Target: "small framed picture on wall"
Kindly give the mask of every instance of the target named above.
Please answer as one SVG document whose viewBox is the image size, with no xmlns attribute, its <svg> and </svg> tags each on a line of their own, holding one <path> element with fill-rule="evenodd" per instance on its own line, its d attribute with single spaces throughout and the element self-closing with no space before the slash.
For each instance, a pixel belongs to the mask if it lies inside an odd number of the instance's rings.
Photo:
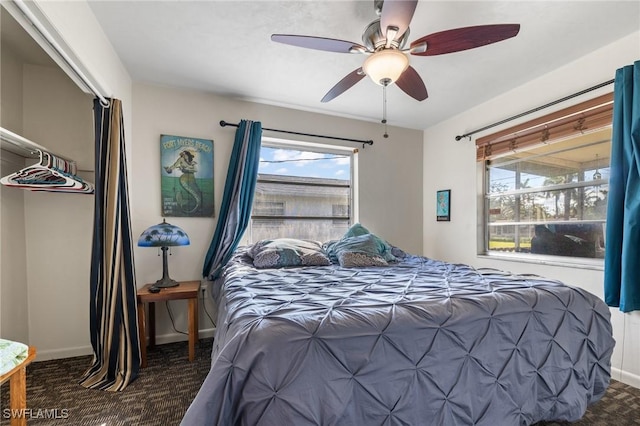
<svg viewBox="0 0 640 426">
<path fill-rule="evenodd" d="M 436 198 L 437 203 L 436 208 L 436 215 L 437 221 L 450 221 L 450 196 L 451 190 L 438 190 Z"/>
</svg>

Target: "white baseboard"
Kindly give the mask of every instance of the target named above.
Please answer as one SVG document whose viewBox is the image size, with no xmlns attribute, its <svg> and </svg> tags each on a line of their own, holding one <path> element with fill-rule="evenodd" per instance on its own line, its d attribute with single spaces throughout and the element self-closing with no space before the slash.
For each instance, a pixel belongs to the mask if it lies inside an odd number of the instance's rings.
<svg viewBox="0 0 640 426">
<path fill-rule="evenodd" d="M 90 355 L 94 354 L 91 346 L 80 346 L 82 347 L 64 348 L 60 349 L 40 350 L 36 349 L 36 358 L 34 362 L 44 361 Z M 156 336 L 156 344 L 162 344 L 171 343 L 188 340 L 188 336 L 178 333 L 172 333 L 168 334 Z M 199 330 L 199 338 L 209 338 L 214 336 L 215 332 L 215 328 L 208 328 L 206 329 Z"/>
<path fill-rule="evenodd" d="M 162 335 L 156 335 L 156 344 L 161 344 L 172 343 L 182 341 L 187 341 L 189 336 L 176 332 Z M 215 333 L 215 328 L 210 328 L 206 329 L 199 330 L 199 339 L 213 337 Z"/>
<path fill-rule="evenodd" d="M 80 356 L 93 355 L 93 350 L 91 346 L 83 346 L 80 347 L 56 349 L 44 350 L 40 350 L 36 347 L 36 357 L 34 361 L 35 362 L 45 361 L 57 359 L 77 357 Z"/>
<path fill-rule="evenodd" d="M 611 367 L 612 378 L 626 384 L 640 389 L 640 376 L 629 372 L 618 369 L 619 368 Z"/>
</svg>

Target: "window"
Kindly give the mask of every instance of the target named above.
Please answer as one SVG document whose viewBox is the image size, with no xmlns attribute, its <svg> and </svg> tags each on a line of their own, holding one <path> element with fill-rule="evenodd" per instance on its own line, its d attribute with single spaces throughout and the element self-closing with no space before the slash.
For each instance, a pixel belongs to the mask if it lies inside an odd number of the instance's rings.
<svg viewBox="0 0 640 426">
<path fill-rule="evenodd" d="M 486 252 L 504 252 L 585 258 L 604 258 L 605 230 L 611 144 L 611 108 L 610 96 L 605 96 L 598 105 L 585 108 L 573 107 L 571 114 L 561 111 L 502 133 L 490 143 L 490 137 L 478 139 L 478 157 L 482 159 L 485 168 L 484 205 L 484 244 Z M 599 108 L 597 120 L 592 112 Z M 559 121 L 565 127 L 560 131 Z"/>
<path fill-rule="evenodd" d="M 354 150 L 324 145 L 299 143 L 293 144 L 263 140 L 260 157 L 260 164 L 249 232 L 250 242 L 281 237 L 286 237 L 324 241 L 340 238 L 348 229 L 352 222 L 353 190 L 352 177 Z"/>
</svg>

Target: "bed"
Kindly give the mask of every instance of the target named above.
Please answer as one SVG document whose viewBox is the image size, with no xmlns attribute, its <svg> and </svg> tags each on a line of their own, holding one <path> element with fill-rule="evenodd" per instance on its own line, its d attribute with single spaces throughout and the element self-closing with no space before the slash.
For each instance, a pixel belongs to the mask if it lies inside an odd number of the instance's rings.
<svg viewBox="0 0 640 426">
<path fill-rule="evenodd" d="M 600 299 L 584 290 L 532 275 L 516 275 L 492 269 L 476 269 L 409 254 L 383 267 L 302 266 L 287 268 L 256 269 L 245 248 L 240 248 L 226 268 L 218 302 L 218 325 L 212 350 L 212 368 L 182 421 L 186 425 L 527 425 L 546 420 L 575 421 L 582 417 L 588 405 L 600 399 L 610 383 L 610 357 L 614 346 L 609 310 Z"/>
</svg>

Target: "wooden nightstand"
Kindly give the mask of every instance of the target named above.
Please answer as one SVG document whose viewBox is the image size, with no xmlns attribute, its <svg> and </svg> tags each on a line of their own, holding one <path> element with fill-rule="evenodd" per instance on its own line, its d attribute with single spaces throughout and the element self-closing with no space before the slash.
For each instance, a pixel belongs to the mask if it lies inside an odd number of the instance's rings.
<svg viewBox="0 0 640 426">
<path fill-rule="evenodd" d="M 142 362 L 142 368 L 146 367 L 146 336 L 145 325 L 148 324 L 149 332 L 149 348 L 155 347 L 155 302 L 184 299 L 188 300 L 188 312 L 189 362 L 195 360 L 195 344 L 198 339 L 198 293 L 200 286 L 200 281 L 186 281 L 184 282 L 179 282 L 179 286 L 167 288 L 162 288 L 160 292 L 156 293 L 150 293 L 149 288 L 154 284 L 148 284 L 137 290 L 137 301 L 138 321 Z M 145 313 L 144 304 L 149 303 L 149 319 L 145 322 Z"/>
</svg>

